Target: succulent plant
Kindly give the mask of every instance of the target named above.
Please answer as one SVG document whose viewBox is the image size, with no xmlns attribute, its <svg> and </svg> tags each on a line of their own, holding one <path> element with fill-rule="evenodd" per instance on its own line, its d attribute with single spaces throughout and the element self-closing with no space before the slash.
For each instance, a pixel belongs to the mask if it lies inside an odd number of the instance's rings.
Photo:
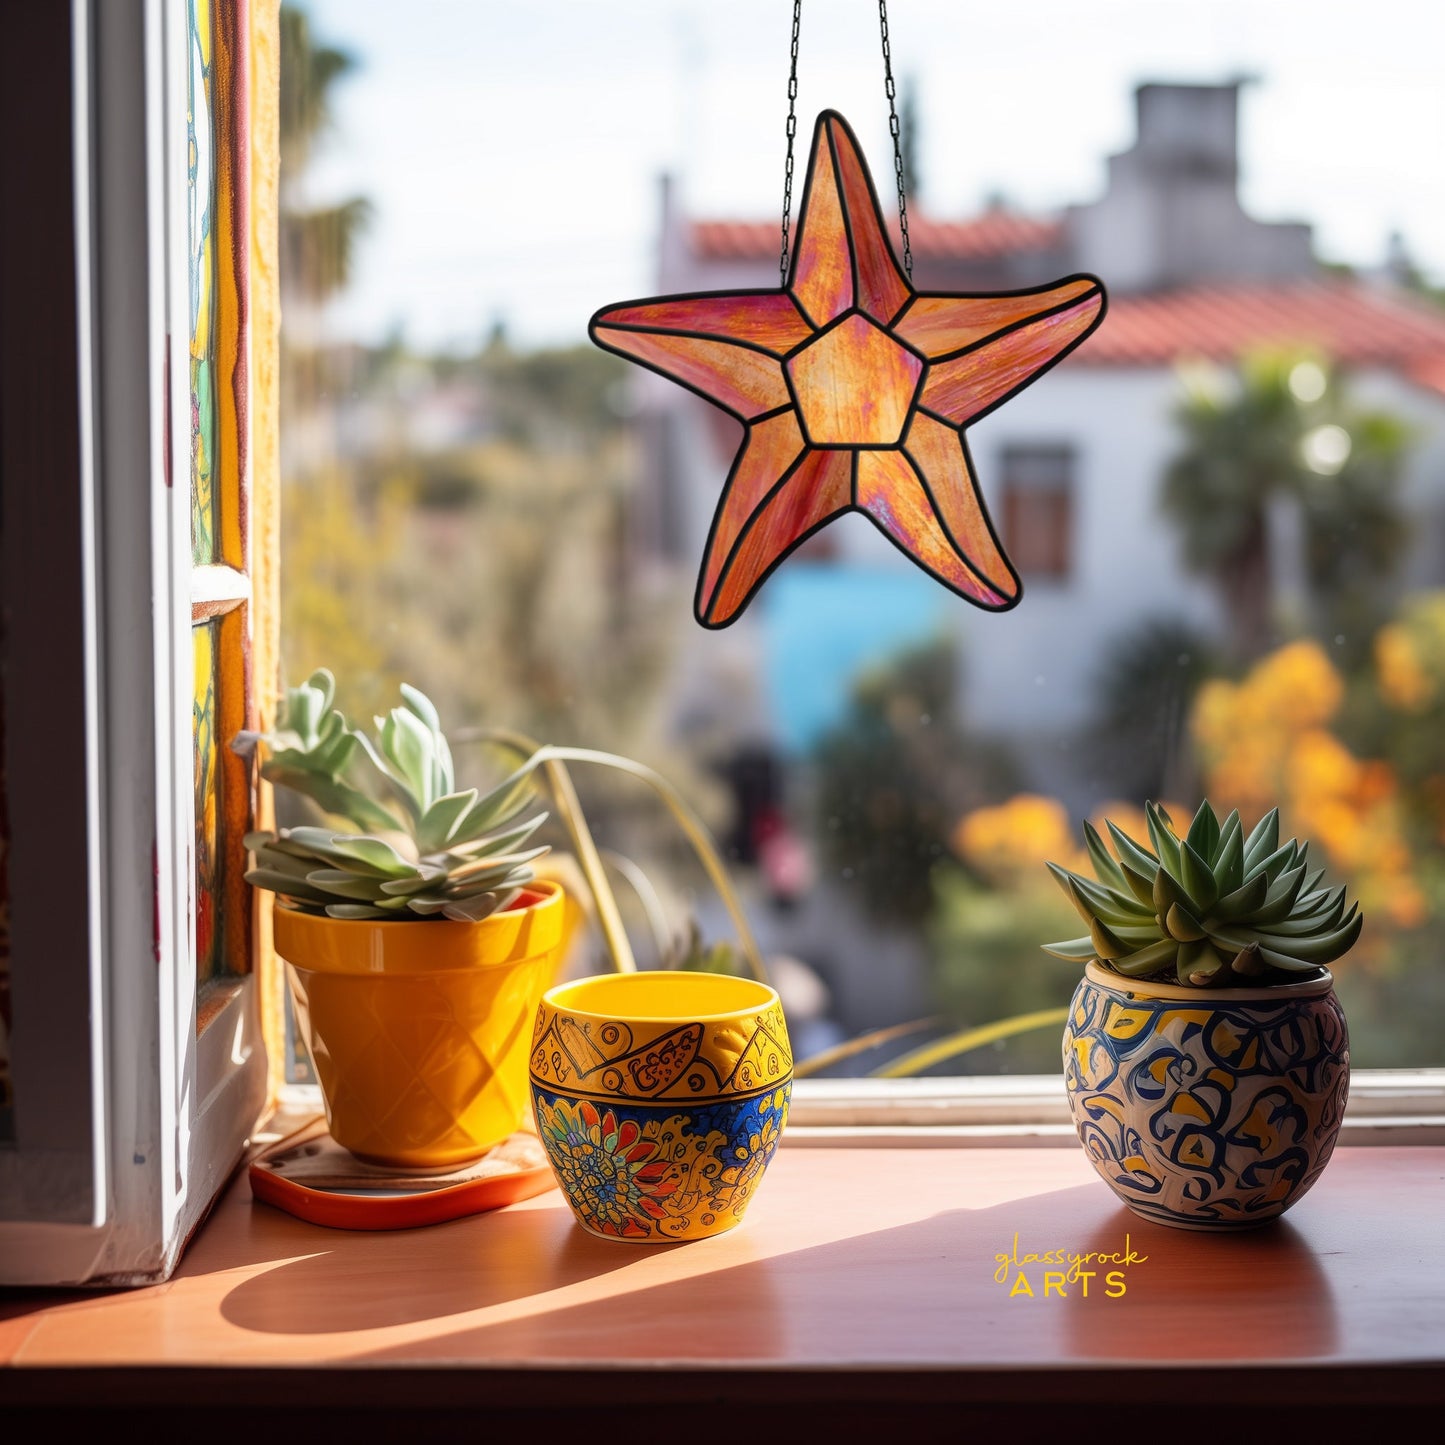
<svg viewBox="0 0 1445 1445">
<path fill-rule="evenodd" d="M 402 685 L 403 706 L 376 720 L 376 740 L 351 727 L 333 706 L 335 679 L 324 668 L 287 692 L 272 733 L 240 733 L 232 746 L 243 756 L 260 749 L 262 776 L 305 797 L 345 827 L 304 826 L 249 833 L 244 841 L 256 864 L 245 876 L 249 883 L 273 891 L 299 909 L 340 919 L 478 920 L 507 905 L 533 874 L 530 863 L 549 850 L 525 845 L 548 815 L 523 815 L 534 793 L 526 765 L 487 792 L 456 789 L 451 751 L 433 703 L 417 689 Z"/>
<path fill-rule="evenodd" d="M 1110 822 L 1107 826 L 1116 852 L 1111 853 L 1094 827 L 1084 824 L 1095 880 L 1050 863 L 1049 868 L 1089 928 L 1088 936 L 1044 946 L 1049 953 L 1072 961 L 1095 961 L 1121 975 L 1140 979 L 1173 976 L 1181 986 L 1269 985 L 1312 974 L 1349 951 L 1359 937 L 1363 920 L 1356 903 L 1346 908 L 1345 887 L 1323 888 L 1324 868 L 1310 870 L 1306 845 L 1292 839 L 1280 845 L 1278 809 L 1273 810 L 1245 837 L 1237 811 L 1221 822 L 1206 799 L 1181 839 L 1163 807 L 1145 804 L 1151 852 Z"/>
</svg>

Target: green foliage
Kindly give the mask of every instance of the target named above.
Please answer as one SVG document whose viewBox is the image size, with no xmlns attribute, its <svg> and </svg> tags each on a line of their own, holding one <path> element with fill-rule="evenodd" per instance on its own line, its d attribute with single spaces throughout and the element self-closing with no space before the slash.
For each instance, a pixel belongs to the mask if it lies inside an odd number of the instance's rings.
<svg viewBox="0 0 1445 1445">
<path fill-rule="evenodd" d="M 1359 1065 L 1369 1067 L 1433 1066 L 1440 1060 L 1441 1019 L 1445 1017 L 1445 971 L 1439 967 L 1445 933 L 1438 920 L 1445 919 L 1445 855 L 1432 850 L 1419 858 L 1415 875 L 1427 902 L 1423 925 L 1413 929 L 1391 928 L 1371 940 L 1371 952 L 1382 956 L 1368 966 L 1340 969 L 1334 986 L 1349 1023 L 1351 1056 Z"/>
<path fill-rule="evenodd" d="M 1445 762 L 1440 741 L 1445 737 L 1445 589 L 1414 594 L 1374 639 L 1375 669 L 1357 680 L 1347 700 L 1346 736 L 1357 753 L 1386 760 L 1400 782 L 1402 802 L 1418 823 L 1416 843 L 1432 850 L 1445 836 Z"/>
<path fill-rule="evenodd" d="M 982 885 L 957 868 L 943 868 L 936 873 L 937 899 L 929 928 L 929 952 L 934 962 L 939 1011 L 960 1027 L 973 1027 L 1030 1013 L 1054 1005 L 1066 1005 L 1075 983 L 1037 950 L 1039 935 L 1068 929 L 1075 915 L 1041 877 L 1037 885 L 1020 880 L 1017 888 L 997 889 Z M 1021 1034 L 993 1045 L 985 1058 L 970 1061 L 969 1067 L 989 1072 L 1034 1073 L 1056 1072 L 1059 1066 L 1058 1026 L 1043 1032 Z M 941 1071 L 958 1072 L 960 1063 L 951 1060 Z"/>
<path fill-rule="evenodd" d="M 1407 429 L 1392 416 L 1355 408 L 1323 363 L 1298 353 L 1267 351 L 1246 358 L 1237 374 L 1203 367 L 1186 376 L 1189 393 L 1175 415 L 1183 445 L 1164 476 L 1162 508 L 1178 529 L 1185 564 L 1216 582 L 1231 620 L 1236 649 L 1244 656 L 1255 656 L 1269 645 L 1273 602 L 1268 519 L 1271 502 L 1280 497 L 1299 509 L 1305 542 L 1306 572 L 1318 628 L 1362 638 L 1377 619 L 1381 596 L 1406 539 L 1398 492 Z"/>
<path fill-rule="evenodd" d="M 1411 433 L 1401 420 L 1383 413 L 1355 413 L 1347 419 L 1351 445 L 1350 458 L 1337 474 L 1321 474 L 1307 469 L 1300 485 L 1306 520 L 1306 572 L 1312 588 L 1320 595 L 1371 586 L 1393 568 L 1407 539 L 1398 497 L 1399 463 Z"/>
<path fill-rule="evenodd" d="M 419 352 L 398 332 L 376 347 L 330 342 L 322 305 L 347 284 L 352 260 L 372 210 L 360 197 L 319 208 L 308 183 L 356 57 L 329 43 L 301 6 L 287 4 L 281 14 L 281 278 L 287 323 L 282 336 L 281 635 L 288 676 L 328 666 L 343 680 L 343 709 L 363 717 L 385 705 L 403 678 L 422 687 L 447 715 L 555 740 L 605 742 L 635 754 L 654 744 L 654 711 L 687 585 L 638 568 L 630 541 L 633 489 L 641 479 L 637 436 L 626 415 L 625 363 L 587 344 L 521 352 L 507 343 L 502 326 L 472 352 Z M 654 745 L 650 752 L 714 813 L 723 795 L 699 767 Z M 416 421 L 431 403 L 447 419 L 439 441 Z M 619 812 L 606 774 L 592 781 L 598 809 Z"/>
<path fill-rule="evenodd" d="M 918 925 L 930 912 L 934 901 L 932 871 L 946 856 L 951 828 L 964 810 L 1011 790 L 1012 770 L 1004 752 L 967 736 L 956 720 L 957 668 L 955 648 L 941 641 L 908 651 L 860 679 L 847 718 L 820 742 L 816 755 L 816 819 L 821 856 L 875 918 Z"/>
<path fill-rule="evenodd" d="M 423 687 L 447 715 L 560 741 L 605 741 L 632 755 L 645 750 L 683 596 L 681 580 L 675 596 L 646 591 L 628 564 L 625 521 L 638 472 L 634 443 L 613 401 L 623 364 L 590 346 L 521 354 L 495 344 L 479 355 L 444 360 L 390 348 L 357 355 L 353 382 L 379 434 L 400 439 L 357 458 L 293 459 L 282 492 L 284 654 L 298 673 L 327 663 L 346 681 L 346 709 L 368 713 L 405 678 Z M 428 450 L 405 439 L 414 400 L 447 386 L 470 400 L 486 423 L 445 449 Z M 328 398 L 343 385 L 338 375 L 320 388 L 314 415 L 336 421 Z M 682 759 L 666 758 L 669 773 L 687 775 Z M 690 793 L 705 791 L 697 774 L 687 778 Z"/>
<path fill-rule="evenodd" d="M 1220 672 L 1212 640 L 1181 619 L 1150 620 L 1110 642 L 1093 682 L 1093 707 L 1089 733 L 1089 751 L 1111 796 L 1140 799 L 1151 796 L 1181 796 L 1194 791 L 1194 778 L 1182 774 L 1191 768 L 1185 734 L 1191 702 L 1201 683 Z"/>
<path fill-rule="evenodd" d="M 1344 955 L 1358 939 L 1364 921 L 1356 903 L 1345 909 L 1345 887 L 1323 888 L 1324 869 L 1311 870 L 1307 861 L 1308 844 L 1279 843 L 1279 810 L 1272 810 L 1246 838 L 1237 811 L 1221 822 L 1206 799 L 1183 838 L 1176 834 L 1169 816 L 1156 804 L 1145 804 L 1152 852 L 1110 824 L 1114 855 L 1089 825 L 1084 825 L 1096 879 L 1089 879 L 1051 863 L 1047 867 L 1089 929 L 1087 936 L 1044 946 L 1049 954 L 1078 962 L 1095 961 L 1128 978 L 1161 978 L 1171 975 L 1181 986 L 1275 985 L 1318 974 L 1321 967 Z"/>
<path fill-rule="evenodd" d="M 274 892 L 300 910 L 341 919 L 445 919 L 473 922 L 510 903 L 533 874 L 530 864 L 548 849 L 525 846 L 547 815 L 521 816 L 533 798 L 526 765 L 486 792 L 456 788 L 450 747 L 433 703 L 417 689 L 402 685 L 403 704 L 377 720 L 375 739 L 353 728 L 334 706 L 335 678 L 322 668 L 299 687 L 288 689 L 274 729 L 270 734 L 241 733 L 231 746 L 243 756 L 260 749 L 262 777 L 307 799 L 342 828 L 305 826 L 250 833 L 244 843 L 256 860 L 246 881 Z"/>
<path fill-rule="evenodd" d="M 1296 453 L 1300 430 L 1299 406 L 1288 387 L 1288 368 L 1280 357 L 1254 357 L 1236 377 L 1211 371 L 1189 376 L 1190 392 L 1175 416 L 1185 445 L 1166 475 L 1163 496 L 1165 513 L 1180 526 L 1183 556 L 1189 567 L 1214 575 L 1238 566 L 1261 540 L 1265 507 L 1271 494 L 1296 480 L 1300 465 Z"/>
</svg>

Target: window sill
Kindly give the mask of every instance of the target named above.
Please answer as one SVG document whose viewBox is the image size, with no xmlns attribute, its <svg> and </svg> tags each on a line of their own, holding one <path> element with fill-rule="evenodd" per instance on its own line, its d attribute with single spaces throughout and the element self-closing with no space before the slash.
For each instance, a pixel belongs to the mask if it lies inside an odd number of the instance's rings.
<svg viewBox="0 0 1445 1445">
<path fill-rule="evenodd" d="M 491 1215 L 411 1232 L 364 1234 L 324 1230 L 252 1202 L 244 1177 L 233 1182 L 167 1285 L 126 1292 L 10 1295 L 0 1305 L 0 1398 L 7 1416 L 26 1407 L 86 1411 L 126 1404 L 177 1423 L 186 1411 L 251 1432 L 261 1412 L 305 1405 L 370 1428 L 416 1419 L 544 1412 L 561 1421 L 651 1423 L 698 1401 L 763 1411 L 781 1423 L 835 1423 L 833 1436 L 925 1422 L 930 1411 L 985 1422 L 1064 1420 L 1098 1404 L 1110 1417 L 1196 1399 L 1323 1421 L 1400 1405 L 1445 1407 L 1445 1262 L 1438 1250 L 1438 1220 L 1445 1216 L 1445 1148 L 1343 1146 L 1314 1190 L 1277 1226 L 1231 1238 L 1167 1230 L 1136 1218 L 1117 1204 L 1078 1149 L 785 1148 L 739 1230 L 698 1244 L 646 1248 L 595 1240 L 577 1230 L 555 1191 Z M 1021 1256 L 1046 1250 L 1121 1251 L 1127 1238 L 1139 1260 L 1124 1271 L 1124 1294 L 1110 1298 L 1102 1276 L 1060 1298 Z M 1015 1249 L 1035 1296 L 995 1282 L 996 1256 Z"/>
<path fill-rule="evenodd" d="M 962 1076 L 909 1079 L 807 1079 L 795 1083 L 787 1135 L 790 1146 L 944 1147 L 1078 1147 L 1061 1075 L 1028 1076 Z M 1445 1145 L 1445 1069 L 1364 1070 L 1353 1074 L 1342 1144 Z M 282 1109 L 297 1124 L 323 1111 L 322 1097 L 317 1085 L 287 1085 L 282 1091 Z"/>
<path fill-rule="evenodd" d="M 788 1136 L 790 1144 L 834 1145 L 846 1143 L 882 1146 L 1079 1147 L 1062 1077 L 1055 1075 L 815 1080 L 800 1081 L 795 1089 Z M 1445 1145 L 1445 1069 L 1358 1070 L 1351 1079 L 1349 1100 L 1341 1144 Z M 312 1108 L 320 1109 L 319 1091 Z"/>
</svg>

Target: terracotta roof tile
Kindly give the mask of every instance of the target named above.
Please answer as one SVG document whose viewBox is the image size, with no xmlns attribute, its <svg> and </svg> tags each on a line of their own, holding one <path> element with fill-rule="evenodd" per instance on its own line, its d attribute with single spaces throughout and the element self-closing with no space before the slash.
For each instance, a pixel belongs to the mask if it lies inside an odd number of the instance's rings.
<svg viewBox="0 0 1445 1445">
<path fill-rule="evenodd" d="M 1161 293 L 1113 296 L 1104 323 L 1076 354 L 1081 364 L 1146 366 L 1166 364 L 1193 357 L 1226 362 L 1257 346 L 1298 346 L 1315 348 L 1339 362 L 1356 365 L 1376 364 L 1401 369 L 1421 383 L 1445 394 L 1445 309 L 1350 281 L 1312 281 L 1270 285 L 1261 283 L 1200 285 Z"/>
<path fill-rule="evenodd" d="M 1141 366 L 1169 365 L 1193 357 L 1226 362 L 1257 346 L 1311 346 L 1345 365 L 1384 365 L 1403 372 L 1419 384 L 1445 396 L 1445 311 L 1424 301 L 1349 280 L 1321 279 L 1281 283 L 1208 283 L 1148 294 L 1111 296 L 1106 321 L 1078 352 L 1079 364 Z M 1012 254 L 1046 251 L 1062 242 L 1061 223 L 996 208 L 970 220 L 941 220 L 923 215 L 909 218 L 914 255 L 927 260 L 984 261 Z M 772 261 L 781 241 L 777 221 L 693 221 L 692 238 L 696 256 L 705 261 Z"/>
<path fill-rule="evenodd" d="M 1445 350 L 1432 355 L 1420 358 L 1409 365 L 1407 369 L 1412 379 L 1425 388 L 1435 391 L 1445 397 Z"/>
</svg>

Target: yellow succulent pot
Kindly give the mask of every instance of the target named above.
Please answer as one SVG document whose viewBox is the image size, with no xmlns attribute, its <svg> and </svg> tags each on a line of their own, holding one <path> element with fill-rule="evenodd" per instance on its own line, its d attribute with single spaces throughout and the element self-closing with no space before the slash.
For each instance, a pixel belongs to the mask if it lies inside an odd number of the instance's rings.
<svg viewBox="0 0 1445 1445">
<path fill-rule="evenodd" d="M 285 960 L 296 1017 L 322 1089 L 330 1132 L 336 1141 L 367 1162 L 401 1168 L 456 1168 L 480 1156 L 519 1127 L 529 1111 L 528 1058 L 537 1003 L 556 975 L 567 937 L 565 894 L 555 882 L 530 884 L 513 907 L 479 922 L 333 920 L 277 905 L 274 915 L 276 952 Z"/>
</svg>

